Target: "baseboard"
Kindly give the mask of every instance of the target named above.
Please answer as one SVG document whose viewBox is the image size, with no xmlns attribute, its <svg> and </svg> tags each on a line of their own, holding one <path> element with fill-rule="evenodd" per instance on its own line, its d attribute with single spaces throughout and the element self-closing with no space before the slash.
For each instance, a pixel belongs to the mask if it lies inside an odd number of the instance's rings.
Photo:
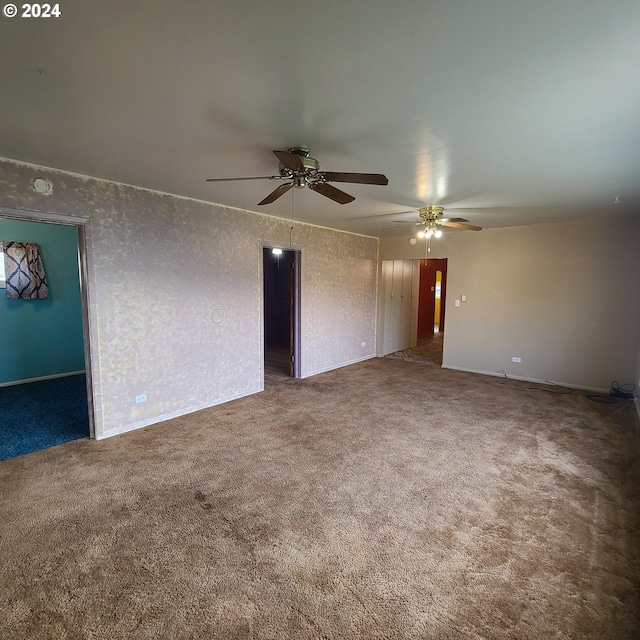
<svg viewBox="0 0 640 640">
<path fill-rule="evenodd" d="M 300 378 L 307 378 L 327 372 L 338 369 L 371 359 L 375 358 L 377 356 L 375 354 L 371 354 L 366 356 L 349 361 L 345 362 L 325 368 L 304 373 Z"/>
<path fill-rule="evenodd" d="M 246 392 L 241 392 L 210 402 L 192 406 L 186 409 L 180 410 L 145 420 L 137 422 L 115 429 L 109 431 L 101 435 L 96 435 L 95 439 L 100 440 L 150 426 L 199 411 L 205 409 L 260 392 L 264 390 L 263 385 L 256 389 Z"/>
<path fill-rule="evenodd" d="M 60 378 L 83 374 L 85 373 L 85 369 L 80 371 L 77 371 L 59 374 L 55 374 L 51 375 L 32 378 L 8 382 L 0 383 L 0 388 L 3 387 L 13 386 L 23 384 Z"/>
<path fill-rule="evenodd" d="M 572 389 L 588 391 L 598 393 L 609 394 L 609 389 L 581 386 L 569 383 L 555 381 L 551 381 L 508 374 L 509 378 L 514 380 L 545 385 L 555 385 Z M 443 365 L 442 368 L 465 372 L 504 378 L 506 376 L 501 372 L 496 372 L 459 367 L 447 366 Z"/>
</svg>

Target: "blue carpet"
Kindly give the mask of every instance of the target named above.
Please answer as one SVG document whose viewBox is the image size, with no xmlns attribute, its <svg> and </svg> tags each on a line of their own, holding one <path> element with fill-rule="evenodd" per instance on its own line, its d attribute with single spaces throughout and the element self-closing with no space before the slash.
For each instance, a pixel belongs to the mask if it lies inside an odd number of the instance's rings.
<svg viewBox="0 0 640 640">
<path fill-rule="evenodd" d="M 0 460 L 10 458 L 53 446 L 89 435 L 89 422 L 85 374 L 0 388 Z"/>
</svg>

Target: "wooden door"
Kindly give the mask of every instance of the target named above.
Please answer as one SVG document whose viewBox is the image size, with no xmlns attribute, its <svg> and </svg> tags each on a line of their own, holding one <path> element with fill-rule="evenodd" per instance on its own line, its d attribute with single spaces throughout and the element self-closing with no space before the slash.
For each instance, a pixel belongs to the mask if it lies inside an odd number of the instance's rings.
<svg viewBox="0 0 640 640">
<path fill-rule="evenodd" d="M 383 296 L 383 336 L 382 351 L 384 355 L 393 352 L 393 270 L 394 260 L 385 260 L 382 264 Z"/>
<path fill-rule="evenodd" d="M 383 330 L 382 351 L 384 355 L 414 346 L 416 342 L 416 326 L 418 293 L 417 286 L 419 272 L 413 260 L 385 260 L 382 264 L 382 277 L 383 313 L 382 320 Z"/>
<path fill-rule="evenodd" d="M 418 328 L 417 332 L 419 337 L 426 337 L 434 334 L 435 295 L 436 289 L 436 271 L 442 271 L 441 300 L 440 306 L 441 310 L 439 326 L 442 332 L 444 329 L 444 315 L 446 288 L 447 258 L 443 259 L 435 259 L 421 260 L 420 269 L 419 301 L 418 310 Z"/>
<path fill-rule="evenodd" d="M 411 337 L 411 319 L 413 260 L 403 260 L 401 266 L 401 274 L 402 278 L 401 282 L 400 299 L 400 327 L 398 349 L 406 349 L 410 347 Z"/>
</svg>

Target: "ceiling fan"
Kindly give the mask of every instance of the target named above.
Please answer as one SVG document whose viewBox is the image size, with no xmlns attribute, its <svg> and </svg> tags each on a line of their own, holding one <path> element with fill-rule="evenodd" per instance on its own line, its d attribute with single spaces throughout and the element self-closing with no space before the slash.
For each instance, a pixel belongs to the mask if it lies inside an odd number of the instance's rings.
<svg viewBox="0 0 640 640">
<path fill-rule="evenodd" d="M 354 201 L 355 197 L 333 186 L 328 182 L 338 182 L 383 185 L 388 185 L 388 178 L 382 174 L 330 172 L 320 170 L 318 161 L 310 157 L 310 149 L 305 146 L 297 146 L 285 150 L 273 150 L 274 155 L 279 159 L 279 175 L 267 176 L 228 178 L 212 178 L 205 181 L 210 182 L 269 179 L 274 180 L 288 180 L 279 186 L 257 204 L 262 205 L 270 204 L 289 191 L 292 187 L 301 188 L 308 187 L 312 190 L 340 204 L 344 204 Z"/>
<path fill-rule="evenodd" d="M 423 226 L 423 230 L 420 235 L 428 238 L 435 237 L 440 237 L 442 233 L 438 227 L 442 226 L 460 229 L 478 231 L 482 230 L 482 227 L 469 224 L 469 221 L 463 218 L 443 218 L 444 207 L 438 206 L 427 206 L 419 209 L 419 213 L 421 221 L 412 224 Z M 394 221 L 403 224 L 408 224 L 404 221 Z"/>
</svg>

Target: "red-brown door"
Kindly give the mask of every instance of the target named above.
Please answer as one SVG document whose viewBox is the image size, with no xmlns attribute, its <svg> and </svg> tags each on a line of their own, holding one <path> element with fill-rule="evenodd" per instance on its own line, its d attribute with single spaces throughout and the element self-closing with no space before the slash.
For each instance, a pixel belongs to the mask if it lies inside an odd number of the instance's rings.
<svg viewBox="0 0 640 640">
<path fill-rule="evenodd" d="M 417 337 L 426 337 L 434 334 L 434 319 L 436 306 L 435 302 L 436 288 L 436 275 L 438 271 L 442 272 L 440 299 L 440 307 L 439 330 L 444 332 L 444 317 L 446 289 L 447 258 L 442 259 L 436 259 L 420 260 L 420 267 L 419 294 L 417 333 Z"/>
</svg>

